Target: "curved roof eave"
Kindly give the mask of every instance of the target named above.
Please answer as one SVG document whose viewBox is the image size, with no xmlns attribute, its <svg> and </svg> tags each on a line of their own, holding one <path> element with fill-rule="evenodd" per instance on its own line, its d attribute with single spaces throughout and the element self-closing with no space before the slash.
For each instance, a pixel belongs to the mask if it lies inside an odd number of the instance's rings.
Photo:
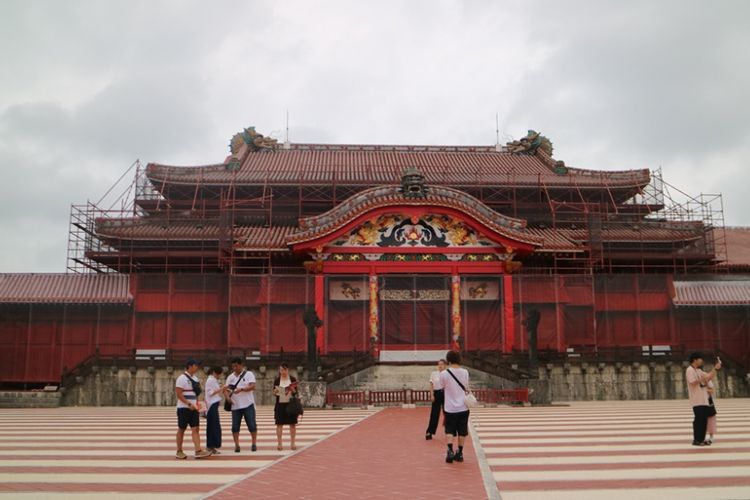
<svg viewBox="0 0 750 500">
<path fill-rule="evenodd" d="M 427 197 L 418 199 L 407 198 L 400 191 L 399 186 L 390 185 L 366 189 L 352 196 L 327 212 L 319 215 L 304 218 L 299 221 L 300 232 L 288 236 L 287 242 L 290 246 L 306 243 L 328 236 L 344 227 L 352 221 L 369 212 L 391 206 L 410 206 L 441 207 L 461 211 L 500 236 L 536 247 L 542 246 L 543 239 L 535 235 L 524 233 L 525 220 L 511 218 L 498 213 L 485 205 L 479 200 L 457 189 L 438 186 L 429 186 Z"/>
</svg>

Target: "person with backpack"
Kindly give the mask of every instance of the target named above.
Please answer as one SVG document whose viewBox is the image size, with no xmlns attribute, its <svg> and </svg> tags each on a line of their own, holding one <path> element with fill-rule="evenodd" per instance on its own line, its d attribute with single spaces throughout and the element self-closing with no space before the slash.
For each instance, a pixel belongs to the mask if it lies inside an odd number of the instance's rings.
<svg viewBox="0 0 750 500">
<path fill-rule="evenodd" d="M 444 399 L 444 423 L 447 447 L 446 463 L 464 462 L 463 451 L 464 443 L 468 432 L 469 410 L 466 400 L 469 389 L 469 372 L 460 366 L 461 358 L 459 352 L 451 350 L 446 354 L 446 360 L 449 366 L 440 373 L 440 381 L 443 385 Z M 458 449 L 453 450 L 457 435 Z"/>
<path fill-rule="evenodd" d="M 185 430 L 190 426 L 195 452 L 195 458 L 199 459 L 210 456 L 211 452 L 202 449 L 199 431 L 199 423 L 200 425 L 198 398 L 201 392 L 200 382 L 195 375 L 201 362 L 188 358 L 185 371 L 176 378 L 175 389 L 177 400 L 177 414 L 178 428 L 176 436 L 177 451 L 175 457 L 179 459 L 186 459 L 187 457 L 182 448 Z"/>
<path fill-rule="evenodd" d="M 257 427 L 254 394 L 256 387 L 256 379 L 254 373 L 244 367 L 244 363 L 241 358 L 237 357 L 231 360 L 232 373 L 227 377 L 225 391 L 225 395 L 231 403 L 232 425 L 232 433 L 235 446 L 235 454 L 240 452 L 239 436 L 241 424 L 244 419 L 252 440 L 251 451 L 257 452 Z"/>
</svg>

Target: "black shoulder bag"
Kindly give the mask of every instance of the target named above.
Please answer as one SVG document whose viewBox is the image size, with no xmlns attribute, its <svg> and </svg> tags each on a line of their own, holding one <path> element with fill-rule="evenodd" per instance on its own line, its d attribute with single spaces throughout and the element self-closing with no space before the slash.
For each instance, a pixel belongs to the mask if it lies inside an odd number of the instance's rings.
<svg viewBox="0 0 750 500">
<path fill-rule="evenodd" d="M 292 393 L 289 401 L 287 405 L 286 410 L 287 414 L 293 416 L 300 416 L 304 414 L 304 409 L 301 401 L 298 394 L 298 384 Z M 290 380 L 292 384 L 297 384 L 297 380 L 292 377 Z"/>
<path fill-rule="evenodd" d="M 224 411 L 232 411 L 231 392 L 230 395 L 226 397 L 224 404 Z M 243 380 L 246 373 L 245 369 L 240 375 L 236 383 L 229 386 L 232 393 L 236 388 L 239 383 Z"/>
<path fill-rule="evenodd" d="M 184 372 L 184 374 L 192 385 L 192 389 L 195 395 L 197 401 L 198 396 L 201 394 L 202 390 L 199 381 L 195 381 L 187 372 Z"/>
</svg>

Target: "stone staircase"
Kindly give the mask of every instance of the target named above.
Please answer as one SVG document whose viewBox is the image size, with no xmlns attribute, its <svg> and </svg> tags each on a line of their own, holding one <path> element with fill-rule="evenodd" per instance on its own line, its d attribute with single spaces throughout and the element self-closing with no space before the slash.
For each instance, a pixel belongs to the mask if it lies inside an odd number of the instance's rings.
<svg viewBox="0 0 750 500">
<path fill-rule="evenodd" d="M 436 369 L 434 364 L 414 364 L 402 365 L 378 364 L 364 369 L 329 384 L 330 389 L 337 391 L 379 391 L 404 389 L 423 390 L 429 389 L 429 381 L 430 373 Z M 466 368 L 469 370 L 472 388 L 512 389 L 518 385 L 513 382 L 495 375 L 470 368 Z"/>
</svg>

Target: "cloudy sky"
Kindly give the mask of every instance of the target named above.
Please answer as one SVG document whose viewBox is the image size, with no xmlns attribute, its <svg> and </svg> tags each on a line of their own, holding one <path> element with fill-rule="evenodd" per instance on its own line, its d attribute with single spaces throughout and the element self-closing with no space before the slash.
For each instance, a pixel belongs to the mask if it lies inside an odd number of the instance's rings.
<svg viewBox="0 0 750 500">
<path fill-rule="evenodd" d="M 690 194 L 722 192 L 727 225 L 750 225 L 750 49 L 750 1 L 602 1 L 267 1 L 4 1 L 0 2 L 0 197 L 1 221 L 0 272 L 64 272 L 70 204 L 98 200 L 135 159 L 185 165 L 223 161 L 231 135 L 249 124 L 280 138 L 289 109 L 292 142 L 450 144 L 495 144 L 495 114 L 499 115 L 501 141 L 522 136 L 529 127 L 541 131 L 555 143 L 555 157 L 572 166 L 597 169 L 662 168 L 667 181 Z"/>
</svg>

